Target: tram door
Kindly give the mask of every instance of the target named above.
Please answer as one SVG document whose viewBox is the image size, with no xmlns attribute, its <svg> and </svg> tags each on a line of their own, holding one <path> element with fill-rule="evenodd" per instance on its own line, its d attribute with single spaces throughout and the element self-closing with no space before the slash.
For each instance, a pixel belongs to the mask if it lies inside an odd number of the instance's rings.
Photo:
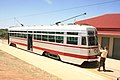
<svg viewBox="0 0 120 80">
<path fill-rule="evenodd" d="M 34 50 L 32 48 L 33 44 L 32 39 L 32 34 L 28 34 L 28 47 L 27 45 L 28 50 L 32 50 L 30 51 Z"/>
</svg>

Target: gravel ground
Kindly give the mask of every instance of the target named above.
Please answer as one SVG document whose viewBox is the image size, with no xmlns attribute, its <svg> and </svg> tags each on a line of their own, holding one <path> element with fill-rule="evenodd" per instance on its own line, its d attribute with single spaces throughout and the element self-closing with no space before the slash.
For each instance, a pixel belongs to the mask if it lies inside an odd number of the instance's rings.
<svg viewBox="0 0 120 80">
<path fill-rule="evenodd" d="M 36 67 L 34 67 L 34 66 L 27 63 L 15 57 L 14 57 L 7 53 L 0 50 L 0 80 L 61 80 L 61 79 L 44 71 Z"/>
</svg>

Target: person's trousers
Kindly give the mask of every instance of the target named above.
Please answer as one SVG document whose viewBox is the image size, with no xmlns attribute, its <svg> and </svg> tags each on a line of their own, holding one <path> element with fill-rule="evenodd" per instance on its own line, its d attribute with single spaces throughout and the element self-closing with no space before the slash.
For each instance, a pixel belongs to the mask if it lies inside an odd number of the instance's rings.
<svg viewBox="0 0 120 80">
<path fill-rule="evenodd" d="M 101 66 L 103 66 L 103 70 L 105 70 L 105 60 L 107 59 L 102 57 L 101 56 L 100 61 L 98 68 L 100 69 Z"/>
</svg>

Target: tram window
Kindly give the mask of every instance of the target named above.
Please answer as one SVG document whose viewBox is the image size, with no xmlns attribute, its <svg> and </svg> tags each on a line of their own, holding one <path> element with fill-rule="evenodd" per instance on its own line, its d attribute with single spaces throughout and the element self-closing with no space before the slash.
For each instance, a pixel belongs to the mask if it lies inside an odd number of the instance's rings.
<svg viewBox="0 0 120 80">
<path fill-rule="evenodd" d="M 11 33 L 11 36 L 15 35 L 13 34 L 15 33 Z"/>
<path fill-rule="evenodd" d="M 43 31 L 40 33 L 46 33 L 47 35 L 48 32 Z"/>
<path fill-rule="evenodd" d="M 63 36 L 56 36 L 56 43 L 63 43 Z"/>
<path fill-rule="evenodd" d="M 27 31 L 22 31 L 25 33 L 27 33 Z"/>
<path fill-rule="evenodd" d="M 37 31 L 34 31 L 34 33 L 37 33 Z"/>
<path fill-rule="evenodd" d="M 35 33 L 41 33 L 41 31 L 35 31 Z"/>
<path fill-rule="evenodd" d="M 19 37 L 23 38 L 23 35 L 21 34 L 19 34 Z"/>
<path fill-rule="evenodd" d="M 51 42 L 55 42 L 55 36 L 49 36 L 49 41 Z"/>
<path fill-rule="evenodd" d="M 78 44 L 78 38 L 76 37 L 67 37 L 67 44 L 71 44 L 76 45 Z"/>
<path fill-rule="evenodd" d="M 22 34 L 18 33 L 18 37 L 21 37 L 21 35 Z"/>
<path fill-rule="evenodd" d="M 11 32 L 13 31 L 8 31 Z"/>
<path fill-rule="evenodd" d="M 94 35 L 94 31 L 88 31 L 88 35 Z"/>
<path fill-rule="evenodd" d="M 16 33 L 16 37 L 18 37 L 18 33 Z"/>
<path fill-rule="evenodd" d="M 82 37 L 82 43 L 80 44 L 85 45 L 86 45 L 86 37 Z"/>
<path fill-rule="evenodd" d="M 25 34 L 23 34 L 23 38 L 27 38 L 27 35 Z"/>
<path fill-rule="evenodd" d="M 34 34 L 34 39 L 37 39 L 37 35 Z"/>
<path fill-rule="evenodd" d="M 13 36 L 14 36 L 15 38 L 16 34 L 15 32 Z"/>
<path fill-rule="evenodd" d="M 55 34 L 55 32 L 49 32 L 49 34 Z"/>
<path fill-rule="evenodd" d="M 10 36 L 12 36 L 12 33 L 10 33 Z"/>
<path fill-rule="evenodd" d="M 14 33 L 11 33 L 11 36 L 14 36 Z"/>
<path fill-rule="evenodd" d="M 32 31 L 28 31 L 28 33 L 32 33 Z"/>
<path fill-rule="evenodd" d="M 76 32 L 67 32 L 68 35 L 78 35 L 78 33 Z"/>
<path fill-rule="evenodd" d="M 34 37 L 38 39 L 36 40 L 41 40 L 41 35 L 37 35 Z"/>
<path fill-rule="evenodd" d="M 64 32 L 56 32 L 56 34 L 64 34 Z"/>
<path fill-rule="evenodd" d="M 98 45 L 98 42 L 96 41 L 98 41 L 97 38 L 98 37 L 93 36 L 89 36 L 88 39 L 88 45 L 91 46 Z"/>
<path fill-rule="evenodd" d="M 47 35 L 42 35 L 42 39 L 43 41 L 47 41 Z"/>
</svg>

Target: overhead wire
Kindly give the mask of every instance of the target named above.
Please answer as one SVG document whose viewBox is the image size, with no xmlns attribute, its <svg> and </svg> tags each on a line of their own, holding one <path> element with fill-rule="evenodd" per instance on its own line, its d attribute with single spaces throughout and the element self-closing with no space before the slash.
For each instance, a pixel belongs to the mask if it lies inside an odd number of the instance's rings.
<svg viewBox="0 0 120 80">
<path fill-rule="evenodd" d="M 45 14 L 47 14 L 59 12 L 70 10 L 80 8 L 93 6 L 106 4 L 120 1 L 120 0 L 112 0 L 110 1 L 109 1 L 98 3 L 91 4 L 79 6 L 69 8 L 61 9 L 50 11 L 40 13 L 32 14 L 21 16 L 15 17 L 17 18 L 21 18 L 24 17 L 22 18 L 26 17 L 35 16 Z M 14 17 L 10 17 L 12 18 L 4 19 L 5 20 L 14 19 Z M 2 21 L 1 19 L 0 21 Z"/>
<path fill-rule="evenodd" d="M 84 7 L 88 7 L 92 6 L 105 4 L 110 3 L 111 3 L 115 2 L 120 1 L 120 0 L 111 0 L 113 1 L 108 1 L 104 2 L 91 4 L 79 6 L 68 8 L 56 10 L 50 11 L 39 13 L 27 15 L 23 16 L 18 16 L 20 17 L 24 17 L 35 16 L 44 14 L 48 14 L 53 13 L 65 11 L 75 9 Z"/>
</svg>

